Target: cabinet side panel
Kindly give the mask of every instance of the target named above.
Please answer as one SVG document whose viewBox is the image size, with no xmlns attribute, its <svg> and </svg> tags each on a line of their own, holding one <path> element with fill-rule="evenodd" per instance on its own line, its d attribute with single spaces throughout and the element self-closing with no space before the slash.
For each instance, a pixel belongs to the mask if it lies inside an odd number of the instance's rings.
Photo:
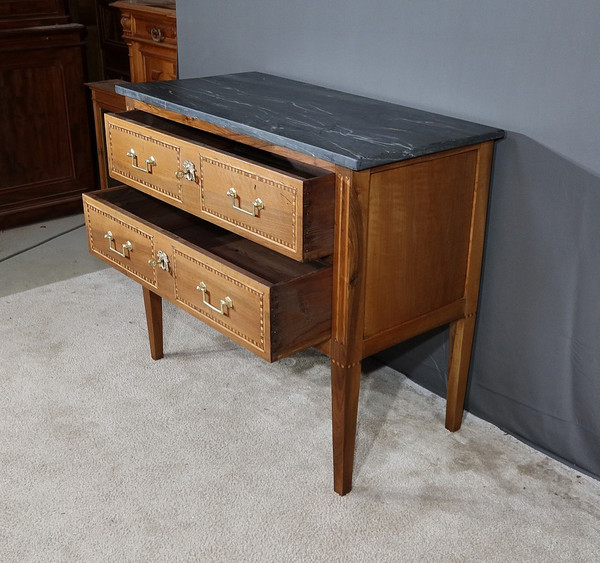
<svg viewBox="0 0 600 563">
<path fill-rule="evenodd" d="M 271 332 L 272 360 L 278 359 L 328 339 L 331 334 L 331 318 L 332 280 L 333 268 L 328 267 L 309 275 L 285 284 L 280 284 L 272 288 L 271 299 Z"/>
<path fill-rule="evenodd" d="M 372 173 L 369 207 L 365 324 L 364 337 L 368 338 L 451 304 L 464 298 L 478 149 L 474 146 L 473 150 L 420 160 L 393 168 L 386 168 Z"/>
</svg>

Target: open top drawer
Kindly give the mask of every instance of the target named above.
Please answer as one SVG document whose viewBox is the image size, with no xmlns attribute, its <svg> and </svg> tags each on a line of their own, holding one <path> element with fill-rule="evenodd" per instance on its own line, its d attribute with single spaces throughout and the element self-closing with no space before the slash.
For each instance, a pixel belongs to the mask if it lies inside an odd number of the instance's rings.
<svg viewBox="0 0 600 563">
<path fill-rule="evenodd" d="M 159 295 L 171 301 L 268 361 L 272 361 L 328 339 L 330 335 L 331 321 L 332 265 L 322 260 L 301 263 L 288 258 L 128 187 L 122 187 L 83 195 L 84 209 L 90 252 Z"/>
<path fill-rule="evenodd" d="M 108 164 L 111 176 L 133 187 L 299 261 L 309 260 L 330 255 L 333 251 L 334 197 L 335 177 L 331 172 L 279 157 L 263 151 L 142 112 L 133 111 L 118 115 L 107 114 L 105 118 Z"/>
</svg>

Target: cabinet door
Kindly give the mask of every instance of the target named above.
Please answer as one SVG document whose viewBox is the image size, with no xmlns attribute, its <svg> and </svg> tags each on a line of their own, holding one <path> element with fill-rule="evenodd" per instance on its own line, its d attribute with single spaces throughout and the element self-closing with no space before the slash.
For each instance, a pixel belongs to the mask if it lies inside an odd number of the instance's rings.
<svg viewBox="0 0 600 563">
<path fill-rule="evenodd" d="M 44 17 L 49 18 L 55 16 L 58 22 L 60 17 L 66 15 L 66 0 L 2 0 L 0 3 L 0 18 L 27 18 Z M 64 21 L 66 18 L 62 18 Z"/>
<path fill-rule="evenodd" d="M 132 82 L 145 82 L 150 81 L 173 80 L 177 79 L 177 54 L 175 50 L 143 43 L 135 43 L 131 46 L 132 58 Z"/>
<path fill-rule="evenodd" d="M 80 206 L 80 192 L 94 188 L 93 167 L 84 81 L 82 47 L 80 40 L 82 26 L 68 24 L 64 26 L 41 27 L 23 31 L 0 43 L 0 162 L 0 228 L 24 222 L 76 211 Z"/>
</svg>

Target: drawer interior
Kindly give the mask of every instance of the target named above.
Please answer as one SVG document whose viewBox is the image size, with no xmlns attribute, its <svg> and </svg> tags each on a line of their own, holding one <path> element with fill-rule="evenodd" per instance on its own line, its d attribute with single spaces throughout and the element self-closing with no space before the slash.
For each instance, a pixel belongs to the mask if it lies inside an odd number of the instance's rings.
<svg viewBox="0 0 600 563">
<path fill-rule="evenodd" d="M 193 245 L 251 273 L 272 284 L 284 283 L 332 266 L 325 260 L 315 260 L 307 262 L 299 262 L 228 231 L 127 186 L 96 192 L 92 194 L 95 199 L 111 204 L 121 211 L 127 212 L 137 219 L 147 222 L 150 226 L 159 228 L 189 244 Z"/>
<path fill-rule="evenodd" d="M 138 110 L 133 110 L 118 114 L 119 118 L 143 125 L 186 141 L 190 141 L 204 145 L 210 148 L 223 151 L 235 156 L 272 169 L 306 180 L 332 174 L 329 171 L 277 155 L 225 138 L 206 132 Z"/>
</svg>

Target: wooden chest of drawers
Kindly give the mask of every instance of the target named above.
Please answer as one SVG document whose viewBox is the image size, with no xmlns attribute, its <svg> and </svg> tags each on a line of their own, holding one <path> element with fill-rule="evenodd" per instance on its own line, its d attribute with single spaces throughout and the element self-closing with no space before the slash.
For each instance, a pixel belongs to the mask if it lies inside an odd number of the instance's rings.
<svg viewBox="0 0 600 563">
<path fill-rule="evenodd" d="M 445 324 L 451 324 L 451 353 L 448 382 L 446 425 L 451 431 L 460 428 L 475 321 L 493 143 L 503 131 L 257 73 L 129 85 L 120 87 L 133 111 L 105 118 L 110 174 L 130 187 L 83 195 L 90 251 L 143 285 L 152 358 L 163 356 L 161 298 L 168 299 L 269 362 L 313 345 L 331 358 L 334 473 L 334 489 L 342 495 L 351 490 L 361 359 L 403 340 Z"/>
</svg>

